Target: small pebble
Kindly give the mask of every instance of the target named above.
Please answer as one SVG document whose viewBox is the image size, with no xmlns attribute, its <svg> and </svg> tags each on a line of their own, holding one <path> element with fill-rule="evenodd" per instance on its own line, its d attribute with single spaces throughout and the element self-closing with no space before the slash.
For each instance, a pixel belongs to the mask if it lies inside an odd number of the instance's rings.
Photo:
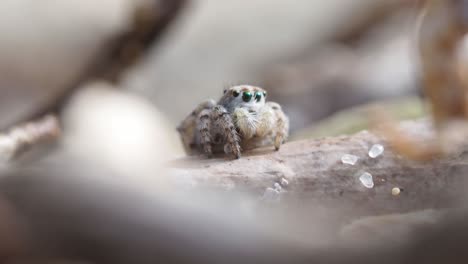
<svg viewBox="0 0 468 264">
<path fill-rule="evenodd" d="M 372 175 L 369 173 L 365 172 L 358 178 L 365 187 L 370 189 L 374 187 L 374 184 Z"/>
<path fill-rule="evenodd" d="M 289 185 L 289 181 L 284 178 L 282 178 L 281 181 L 281 186 L 282 184 L 284 188 L 285 187 Z"/>
<path fill-rule="evenodd" d="M 383 146 L 379 144 L 374 144 L 369 151 L 368 155 L 372 158 L 376 158 L 381 155 L 383 154 L 384 150 L 384 146 Z"/>
<path fill-rule="evenodd" d="M 392 189 L 392 195 L 397 196 L 398 196 L 401 192 L 400 188 L 396 187 Z"/>
<path fill-rule="evenodd" d="M 354 165 L 356 164 L 359 158 L 357 156 L 349 154 L 346 154 L 341 157 L 341 160 L 343 164 Z"/>
</svg>

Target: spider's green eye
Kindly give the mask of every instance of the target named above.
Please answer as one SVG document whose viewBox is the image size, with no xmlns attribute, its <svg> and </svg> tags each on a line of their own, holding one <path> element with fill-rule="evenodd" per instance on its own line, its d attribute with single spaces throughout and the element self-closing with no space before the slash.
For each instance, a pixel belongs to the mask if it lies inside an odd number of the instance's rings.
<svg viewBox="0 0 468 264">
<path fill-rule="evenodd" d="M 252 93 L 250 92 L 245 91 L 247 92 L 243 92 L 242 98 L 244 102 L 249 102 L 252 98 Z"/>
<path fill-rule="evenodd" d="M 264 90 L 263 95 L 266 99 L 267 94 L 266 90 L 265 92 Z"/>
<path fill-rule="evenodd" d="M 255 95 L 255 99 L 258 103 L 260 101 L 262 97 L 262 93 L 260 92 L 256 92 Z"/>
<path fill-rule="evenodd" d="M 233 91 L 232 94 L 234 97 L 237 97 L 241 94 L 237 91 Z"/>
</svg>

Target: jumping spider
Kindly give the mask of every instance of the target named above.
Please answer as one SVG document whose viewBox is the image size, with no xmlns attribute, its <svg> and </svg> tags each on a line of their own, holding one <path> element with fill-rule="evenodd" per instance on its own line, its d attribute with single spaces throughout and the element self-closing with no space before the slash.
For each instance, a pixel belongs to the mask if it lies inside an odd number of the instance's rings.
<svg viewBox="0 0 468 264">
<path fill-rule="evenodd" d="M 240 85 L 228 88 L 224 90 L 224 94 L 218 102 L 211 99 L 199 104 L 191 114 L 185 118 L 177 129 L 181 136 L 182 142 L 187 153 L 192 154 L 203 152 L 210 156 L 215 153 L 224 151 L 227 154 L 231 154 L 238 158 L 241 156 L 241 149 L 246 150 L 269 145 L 274 145 L 276 150 L 279 150 L 281 144 L 286 140 L 289 130 L 289 120 L 282 110 L 279 104 L 272 102 L 266 102 L 266 97 L 267 93 L 263 88 L 247 85 Z"/>
</svg>

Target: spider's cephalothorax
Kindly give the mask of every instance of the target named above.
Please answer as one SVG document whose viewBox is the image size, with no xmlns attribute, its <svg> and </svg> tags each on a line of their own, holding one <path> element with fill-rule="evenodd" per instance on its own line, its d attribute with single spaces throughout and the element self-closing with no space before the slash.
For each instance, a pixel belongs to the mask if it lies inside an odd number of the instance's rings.
<svg viewBox="0 0 468 264">
<path fill-rule="evenodd" d="M 211 99 L 198 105 L 192 113 L 187 117 L 183 121 L 178 128 L 183 143 L 186 151 L 190 154 L 200 152 L 204 152 L 209 155 L 215 152 L 223 151 L 227 154 L 231 153 L 238 159 L 241 154 L 241 149 L 245 150 L 268 145 L 274 145 L 276 150 L 278 150 L 287 137 L 289 129 L 289 121 L 287 117 L 283 112 L 279 104 L 272 102 L 266 102 L 266 92 L 263 88 L 247 85 L 238 85 L 224 90 L 224 94 L 218 102 Z"/>
</svg>

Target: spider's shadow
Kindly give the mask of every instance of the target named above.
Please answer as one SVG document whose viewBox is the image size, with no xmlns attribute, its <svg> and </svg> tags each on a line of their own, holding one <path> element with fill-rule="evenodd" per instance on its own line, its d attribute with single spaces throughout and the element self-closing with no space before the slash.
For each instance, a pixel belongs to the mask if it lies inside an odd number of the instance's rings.
<svg viewBox="0 0 468 264">
<path fill-rule="evenodd" d="M 250 150 L 247 150 L 243 152 L 242 153 L 241 159 L 249 157 L 254 157 L 259 156 L 270 155 L 277 152 L 278 151 L 275 151 L 273 147 L 264 147 L 262 148 L 258 148 Z M 217 154 L 213 154 L 211 158 L 203 155 L 198 156 L 201 157 L 206 157 L 203 159 L 208 159 L 208 160 L 212 159 L 216 159 L 232 161 L 237 159 L 232 156 L 233 155 L 222 153 L 215 153 Z"/>
<path fill-rule="evenodd" d="M 175 165 L 179 165 L 184 164 L 184 167 L 192 165 L 197 164 L 196 166 L 207 166 L 211 165 L 213 161 L 235 161 L 240 160 L 251 157 L 264 156 L 271 155 L 278 152 L 271 147 L 263 147 L 242 152 L 242 155 L 240 159 L 236 159 L 231 155 L 220 152 L 215 153 L 210 157 L 204 154 L 192 155 L 187 156 L 177 160 L 167 163 L 168 166 Z"/>
<path fill-rule="evenodd" d="M 250 150 L 243 152 L 243 156 L 259 156 L 271 154 L 278 152 L 272 147 L 262 147 L 264 148 L 259 148 L 251 150 Z"/>
</svg>

